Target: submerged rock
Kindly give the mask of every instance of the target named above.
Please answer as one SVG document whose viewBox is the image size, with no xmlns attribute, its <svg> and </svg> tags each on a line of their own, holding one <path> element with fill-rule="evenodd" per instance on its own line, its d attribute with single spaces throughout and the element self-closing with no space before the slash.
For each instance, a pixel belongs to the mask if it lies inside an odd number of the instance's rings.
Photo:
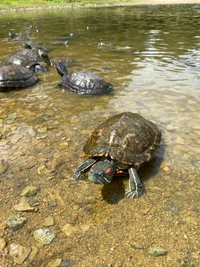
<svg viewBox="0 0 200 267">
<path fill-rule="evenodd" d="M 34 236 L 35 240 L 45 245 L 48 244 L 50 244 L 55 237 L 53 233 L 48 229 L 39 229 L 34 231 Z"/>
<path fill-rule="evenodd" d="M 168 252 L 168 251 L 162 248 L 156 247 L 153 247 L 149 248 L 148 254 L 152 256 L 163 256 L 167 254 Z"/>
<path fill-rule="evenodd" d="M 36 195 L 39 189 L 37 186 L 28 186 L 26 187 L 25 187 L 20 195 L 20 196 L 24 196 L 28 197 Z"/>
<path fill-rule="evenodd" d="M 10 216 L 7 221 L 8 222 L 6 222 L 9 228 L 14 231 L 21 228 L 25 223 L 27 220 L 26 218 L 22 217 L 14 216 Z"/>
<path fill-rule="evenodd" d="M 29 247 L 25 247 L 19 244 L 12 243 L 11 245 L 10 243 L 9 253 L 11 257 L 12 257 L 14 262 L 18 264 L 22 264 L 24 262 L 31 252 L 31 248 Z"/>
</svg>

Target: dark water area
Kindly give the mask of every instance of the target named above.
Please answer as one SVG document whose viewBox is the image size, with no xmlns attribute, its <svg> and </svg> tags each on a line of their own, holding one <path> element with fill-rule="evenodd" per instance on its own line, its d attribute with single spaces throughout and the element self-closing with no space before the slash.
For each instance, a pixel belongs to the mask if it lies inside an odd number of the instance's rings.
<svg viewBox="0 0 200 267">
<path fill-rule="evenodd" d="M 200 184 L 200 56 L 200 5 L 163 5 L 161 6 L 147 6 L 71 9 L 4 14 L 0 14 L 0 61 L 20 50 L 24 42 L 33 42 L 46 47 L 50 58 L 59 57 L 66 57 L 74 60 L 68 66 L 68 71 L 85 69 L 99 75 L 114 86 L 113 92 L 104 95 L 92 96 L 82 96 L 71 92 L 66 88 L 58 88 L 61 78 L 52 66 L 46 73 L 39 73 L 37 84 L 28 88 L 0 93 L 0 202 L 1 206 L 0 229 L 0 266 L 70 266 L 116 266 L 174 266 L 187 267 L 200 266 L 199 222 Z M 85 160 L 82 148 L 88 137 L 95 127 L 110 116 L 125 111 L 138 113 L 155 123 L 162 130 L 162 142 L 156 157 L 139 170 L 139 175 L 145 186 L 145 193 L 138 199 L 124 199 L 124 191 L 128 184 L 128 177 L 119 177 L 113 180 L 111 184 L 105 186 L 92 184 L 87 177 L 78 183 L 74 182 L 72 178 L 77 166 Z M 34 237 L 35 230 L 47 228 L 55 235 L 53 241 L 45 246 Z M 20 229 L 15 231 L 6 223 L 10 216 L 26 217 L 27 221 Z M 36 195 L 27 197 L 20 196 L 25 186 L 35 186 L 39 189 Z M 151 247 L 164 250 L 166 255 L 155 257 L 148 254 Z M 19 41 L 12 41 L 8 35 L 8 31 L 23 35 Z M 15 207 L 20 203 L 28 203 L 33 210 L 24 211 Z M 12 253 L 13 244 L 17 244 L 18 254 L 22 254 L 21 261 Z M 27 254 L 18 251 L 20 245 L 26 250 Z"/>
</svg>

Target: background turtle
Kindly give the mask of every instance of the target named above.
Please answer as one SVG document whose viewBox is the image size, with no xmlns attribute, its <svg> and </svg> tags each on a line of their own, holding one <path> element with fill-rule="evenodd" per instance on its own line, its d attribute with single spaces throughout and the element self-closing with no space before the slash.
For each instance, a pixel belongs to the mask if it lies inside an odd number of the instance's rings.
<svg viewBox="0 0 200 267">
<path fill-rule="evenodd" d="M 0 69 L 0 90 L 2 91 L 7 89 L 8 88 L 14 88 L 12 89 L 19 87 L 27 87 L 32 85 L 36 82 L 37 78 L 36 74 L 34 72 L 27 68 L 19 65 L 10 65 L 6 66 L 1 66 Z"/>
<path fill-rule="evenodd" d="M 62 84 L 70 90 L 79 94 L 100 94 L 109 92 L 112 90 L 113 86 L 97 75 L 93 73 L 84 70 L 82 71 L 75 71 L 69 74 L 66 68 L 66 67 L 62 62 L 58 62 L 56 66 L 57 72 L 61 75 L 62 79 Z"/>
<path fill-rule="evenodd" d="M 17 53 L 4 59 L 1 65 L 7 65 L 11 64 L 20 65 L 28 68 L 32 70 L 37 72 L 46 71 L 47 69 L 38 62 L 42 62 L 40 61 L 46 62 L 47 66 L 50 66 L 51 64 L 50 60 L 47 53 L 46 52 L 39 49 L 38 50 L 28 49 L 23 49 Z"/>
<path fill-rule="evenodd" d="M 87 170 L 91 166 L 88 176 L 91 181 L 98 184 L 103 184 L 110 183 L 115 172 L 128 169 L 129 177 L 129 188 L 126 190 L 125 195 L 131 198 L 138 197 L 143 193 L 144 187 L 138 176 L 137 171 L 139 167 L 151 159 L 155 155 L 161 140 L 161 133 L 157 126 L 144 118 L 138 114 L 128 112 L 124 112 L 113 116 L 98 126 L 93 132 L 87 141 L 83 148 L 84 152 L 90 158 L 78 167 L 74 176 L 76 180 L 80 179 L 86 169 Z"/>
</svg>

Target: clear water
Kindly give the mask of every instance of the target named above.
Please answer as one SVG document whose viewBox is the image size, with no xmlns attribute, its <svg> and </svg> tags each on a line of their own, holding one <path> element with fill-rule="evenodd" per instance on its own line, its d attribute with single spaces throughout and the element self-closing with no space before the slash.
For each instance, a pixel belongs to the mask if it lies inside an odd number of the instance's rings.
<svg viewBox="0 0 200 267">
<path fill-rule="evenodd" d="M 20 242 L 21 236 L 25 246 L 36 243 L 28 228 L 34 230 L 42 227 L 42 221 L 51 213 L 55 218 L 55 223 L 51 228 L 58 236 L 49 246 L 39 250 L 33 261 L 36 266 L 46 266 L 50 259 L 61 258 L 70 262 L 76 266 L 132 266 L 136 259 L 139 266 L 199 266 L 199 225 L 200 129 L 200 27 L 200 5 L 166 5 L 164 6 L 146 6 L 53 10 L 0 15 L 0 61 L 22 48 L 21 42 L 12 42 L 8 36 L 8 32 L 23 33 L 30 39 L 46 46 L 49 50 L 49 57 L 67 57 L 75 60 L 75 64 L 69 66 L 69 72 L 78 69 L 86 69 L 98 74 L 114 85 L 113 93 L 100 96 L 79 96 L 67 90 L 55 87 L 62 80 L 53 67 L 46 73 L 39 74 L 39 80 L 35 86 L 21 90 L 0 93 L 0 128 L 1 138 L 0 142 L 2 166 L 0 170 L 1 187 L 2 223 L 14 212 L 13 205 L 20 201 L 21 190 L 28 185 L 36 185 L 40 187 L 40 193 L 30 201 L 39 203 L 39 217 L 34 214 L 25 214 L 32 219 L 9 239 L 15 242 Z M 160 149 L 156 158 L 139 172 L 140 176 L 144 183 L 146 191 L 138 200 L 123 199 L 124 188 L 129 183 L 127 179 L 117 179 L 110 185 L 104 187 L 92 184 L 87 179 L 77 184 L 71 179 L 76 167 L 85 160 L 82 147 L 88 136 L 98 124 L 112 115 L 124 111 L 136 112 L 160 126 L 163 138 Z M 168 250 L 167 256 L 161 257 L 155 264 L 155 259 L 147 255 L 148 247 L 152 246 L 163 247 Z M 67 223 L 83 230 L 66 237 L 61 229 Z M 139 251 L 131 245 L 135 242 L 141 243 L 145 248 Z M 4 264 L 8 265 L 12 260 L 8 252 L 4 259 Z M 58 203 L 53 209 L 49 204 L 54 197 Z M 39 27 L 40 33 L 35 32 L 35 26 Z M 69 39 L 68 47 L 63 43 Z M 5 238 L 11 233 L 4 233 Z"/>
</svg>

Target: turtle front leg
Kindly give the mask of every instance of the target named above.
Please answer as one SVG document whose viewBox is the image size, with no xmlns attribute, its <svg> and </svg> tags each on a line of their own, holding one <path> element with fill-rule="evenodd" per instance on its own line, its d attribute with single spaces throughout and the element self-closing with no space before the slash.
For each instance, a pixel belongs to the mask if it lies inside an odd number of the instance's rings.
<svg viewBox="0 0 200 267">
<path fill-rule="evenodd" d="M 129 174 L 129 188 L 125 190 L 125 196 L 129 198 L 136 198 L 142 195 L 143 191 L 144 191 L 144 187 L 142 182 L 141 182 L 136 169 L 132 167 L 128 170 Z"/>
<path fill-rule="evenodd" d="M 85 170 L 86 170 L 94 164 L 97 160 L 98 159 L 90 158 L 89 159 L 80 165 L 77 169 L 74 175 L 74 179 L 77 180 L 78 180 L 82 177 Z"/>
</svg>

